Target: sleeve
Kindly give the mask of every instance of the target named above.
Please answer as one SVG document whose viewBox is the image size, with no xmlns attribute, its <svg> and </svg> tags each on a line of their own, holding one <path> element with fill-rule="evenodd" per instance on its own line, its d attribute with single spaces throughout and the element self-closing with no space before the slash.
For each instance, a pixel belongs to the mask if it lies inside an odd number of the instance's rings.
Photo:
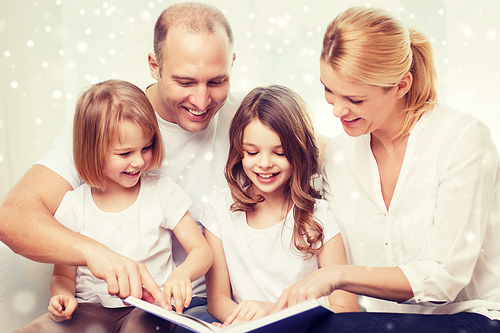
<svg viewBox="0 0 500 333">
<path fill-rule="evenodd" d="M 461 133 L 450 133 L 440 146 L 438 157 L 447 156 L 441 162 L 444 166 L 439 176 L 439 180 L 433 224 L 423 245 L 421 254 L 417 259 L 400 266 L 408 279 L 415 296 L 405 303 L 420 303 L 427 305 L 445 304 L 454 300 L 462 289 L 469 284 L 482 248 L 487 226 L 491 221 L 490 211 L 493 200 L 498 169 L 498 153 L 490 137 L 489 130 L 477 120 L 465 127 Z"/>
<path fill-rule="evenodd" d="M 66 192 L 58 208 L 54 214 L 54 218 L 60 223 L 67 228 L 77 233 L 81 233 L 81 227 L 78 223 L 79 221 L 78 216 L 80 211 L 80 207 L 77 207 L 78 196 L 75 190 Z"/>
<path fill-rule="evenodd" d="M 71 184 L 74 190 L 75 189 L 80 186 L 83 182 L 79 176 L 74 164 L 72 148 L 72 123 L 68 123 L 54 140 L 52 144 L 47 151 L 44 156 L 35 163 L 45 166 L 58 174 Z"/>
<path fill-rule="evenodd" d="M 173 230 L 189 209 L 192 203 L 192 202 L 183 190 L 171 178 L 164 176 L 160 176 L 158 181 L 157 188 L 159 192 L 160 201 L 161 203 L 165 218 L 162 227 Z"/>
<path fill-rule="evenodd" d="M 324 238 L 323 239 L 324 243 L 326 243 L 340 232 L 339 227 L 333 214 L 328 208 L 328 203 L 324 200 L 318 200 L 315 206 L 314 216 L 319 220 L 323 226 L 323 234 Z"/>
<path fill-rule="evenodd" d="M 200 217 L 200 223 L 215 236 L 221 240 L 221 236 L 219 226 L 217 222 L 218 220 L 216 211 L 217 203 L 219 198 L 218 191 L 214 191 L 209 197 L 208 201 L 204 206 L 202 213 Z"/>
</svg>

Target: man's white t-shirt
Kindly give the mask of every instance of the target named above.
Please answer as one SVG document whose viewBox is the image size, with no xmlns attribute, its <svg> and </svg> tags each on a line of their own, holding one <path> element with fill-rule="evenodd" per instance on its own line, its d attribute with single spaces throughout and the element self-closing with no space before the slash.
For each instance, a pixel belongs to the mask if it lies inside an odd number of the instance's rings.
<svg viewBox="0 0 500 333">
<path fill-rule="evenodd" d="M 231 121 L 243 98 L 230 93 L 225 103 L 214 117 L 206 130 L 196 133 L 187 132 L 175 124 L 164 121 L 157 115 L 158 121 L 166 152 L 166 158 L 159 169 L 153 170 L 152 172 L 166 175 L 174 180 L 184 191 L 193 202 L 189 210 L 195 221 L 199 220 L 203 205 L 212 191 L 217 188 L 226 186 L 226 182 L 223 174 L 228 155 L 229 145 L 228 133 Z M 72 148 L 72 126 L 68 124 L 56 138 L 46 154 L 36 163 L 46 166 L 67 180 L 71 185 L 75 189 L 83 183 L 74 166 Z M 184 261 L 186 253 L 175 237 L 173 237 L 174 247 L 173 246 L 174 261 L 178 265 Z M 207 296 L 203 277 L 193 282 L 193 296 Z"/>
</svg>

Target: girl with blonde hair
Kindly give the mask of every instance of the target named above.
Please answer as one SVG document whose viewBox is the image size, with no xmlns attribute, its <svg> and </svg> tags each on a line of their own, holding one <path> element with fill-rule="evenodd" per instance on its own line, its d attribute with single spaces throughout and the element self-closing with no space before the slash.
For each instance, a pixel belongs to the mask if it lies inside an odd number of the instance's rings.
<svg viewBox="0 0 500 333">
<path fill-rule="evenodd" d="M 155 112 L 143 91 L 127 81 L 110 80 L 92 86 L 80 96 L 77 103 L 73 127 L 73 152 L 76 169 L 85 183 L 73 191 L 67 192 L 54 216 L 61 224 L 80 234 L 93 239 L 112 250 L 145 266 L 158 286 L 163 287 L 163 293 L 168 301 L 173 299 L 179 313 L 190 304 L 192 293 L 191 281 L 203 276 L 212 263 L 212 252 L 188 210 L 192 202 L 173 180 L 165 176 L 147 173 L 160 165 L 163 160 L 164 150 Z M 115 295 L 117 291 L 103 280 L 93 275 L 88 267 L 55 264 L 50 285 L 52 295 L 47 314 L 15 332 L 85 332 L 89 331 L 122 332 L 168 332 L 171 326 L 168 322 L 134 307 L 128 307 Z M 183 264 L 175 268 L 172 256 L 172 233 L 176 236 L 188 254 Z M 120 284 L 120 289 L 129 287 Z M 172 308 L 169 301 L 166 308 Z"/>
<path fill-rule="evenodd" d="M 208 303 L 209 312 L 225 326 L 238 322 L 252 320 L 269 314 L 283 289 L 321 266 L 346 265 L 344 250 L 337 225 L 326 203 L 312 185 L 312 178 L 318 171 L 318 152 L 311 118 L 305 102 L 294 91 L 282 86 L 270 86 L 265 88 L 256 88 L 247 95 L 232 120 L 229 136 L 230 146 L 225 172 L 229 188 L 217 190 L 211 195 L 200 219 L 205 228 L 205 236 L 214 254 L 214 264 L 206 275 Z M 331 307 L 338 312 L 358 310 L 356 295 L 340 291 L 327 296 Z"/>
<path fill-rule="evenodd" d="M 437 104 L 436 79 L 431 43 L 424 35 L 413 29 L 408 29 L 385 10 L 355 6 L 340 14 L 330 23 L 324 36 L 320 63 L 321 81 L 324 86 L 326 99 L 333 107 L 333 114 L 340 119 L 345 132 L 331 142 L 325 152 L 323 173 L 325 196 L 339 224 L 349 265 L 324 267 L 310 274 L 283 292 L 274 310 L 339 290 L 360 294 L 365 313 L 333 315 L 311 327 L 310 332 L 334 331 L 339 332 L 500 332 L 500 185 L 500 174 L 498 153 L 486 126 L 470 115 Z"/>
</svg>

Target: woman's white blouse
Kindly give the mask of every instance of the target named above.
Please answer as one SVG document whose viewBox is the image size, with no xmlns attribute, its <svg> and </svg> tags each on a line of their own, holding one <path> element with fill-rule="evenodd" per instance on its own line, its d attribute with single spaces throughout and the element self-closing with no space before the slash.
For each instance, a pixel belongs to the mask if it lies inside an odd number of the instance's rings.
<svg viewBox="0 0 500 333">
<path fill-rule="evenodd" d="M 369 311 L 387 311 L 429 313 L 454 313 L 462 311 L 471 311 L 484 314 L 491 318 L 500 319 L 500 174 L 497 147 L 492 143 L 489 130 L 480 121 L 469 115 L 437 105 L 420 119 L 410 134 L 402 167 L 389 209 L 385 208 L 377 164 L 370 147 L 370 135 L 352 137 L 342 134 L 330 143 L 325 153 L 323 173 L 326 199 L 340 226 L 348 260 L 352 264 L 370 266 L 399 266 L 410 283 L 415 297 L 402 304 L 363 297 L 361 304 Z"/>
</svg>

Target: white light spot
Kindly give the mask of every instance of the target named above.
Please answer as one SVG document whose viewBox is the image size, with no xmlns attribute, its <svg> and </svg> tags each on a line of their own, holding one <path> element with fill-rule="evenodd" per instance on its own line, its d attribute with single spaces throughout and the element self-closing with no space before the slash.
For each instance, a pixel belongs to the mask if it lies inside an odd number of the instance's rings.
<svg viewBox="0 0 500 333">
<path fill-rule="evenodd" d="M 54 98 L 56 99 L 60 99 L 62 96 L 63 95 L 61 91 L 59 90 L 54 90 L 53 95 Z"/>
<path fill-rule="evenodd" d="M 61 56 L 64 56 L 65 55 L 65 51 L 63 50 L 59 50 L 58 54 Z"/>
<path fill-rule="evenodd" d="M 343 163 L 344 159 L 343 153 L 340 151 L 338 151 L 334 156 L 334 162 L 338 164 L 339 164 Z"/>
<path fill-rule="evenodd" d="M 207 203 L 208 201 L 208 197 L 206 196 L 202 196 L 201 200 L 203 203 Z"/>
<path fill-rule="evenodd" d="M 0 155 L 0 164 L 3 160 L 3 157 L 4 156 Z"/>
<path fill-rule="evenodd" d="M 32 40 L 28 40 L 27 42 L 27 46 L 30 48 L 32 48 L 34 45 L 34 41 Z"/>
<path fill-rule="evenodd" d="M 75 63 L 73 62 L 69 62 L 68 65 L 69 68 L 74 68 L 75 67 Z"/>
<path fill-rule="evenodd" d="M 92 31 L 91 30 L 90 28 L 86 28 L 88 29 L 84 29 L 86 30 L 84 31 L 86 35 L 90 35 Z"/>
<path fill-rule="evenodd" d="M 411 13 L 409 16 L 410 19 L 415 19 L 415 17 L 416 17 L 414 13 Z"/>
<path fill-rule="evenodd" d="M 39 125 L 42 123 L 42 119 L 41 118 L 37 118 L 35 121 L 36 124 Z"/>
<path fill-rule="evenodd" d="M 307 34 L 308 37 L 311 37 L 315 34 L 311 31 L 308 31 Z"/>
<path fill-rule="evenodd" d="M 488 30 L 486 34 L 486 39 L 493 41 L 497 39 L 497 32 L 494 30 Z"/>
<path fill-rule="evenodd" d="M 60 0 L 56 0 L 55 3 L 56 5 L 60 6 L 62 3 L 62 1 Z"/>
<path fill-rule="evenodd" d="M 109 53 L 111 54 L 109 55 L 115 55 L 116 54 L 116 50 L 114 49 L 110 49 Z"/>
<path fill-rule="evenodd" d="M 12 81 L 10 85 L 12 89 L 13 88 L 14 89 L 18 87 L 18 82 L 16 81 Z"/>
<path fill-rule="evenodd" d="M 107 8 L 109 7 L 109 3 L 105 2 L 102 4 L 102 7 L 106 9 Z"/>
<path fill-rule="evenodd" d="M 77 50 L 82 53 L 87 53 L 89 50 L 89 46 L 84 42 L 82 41 L 78 41 L 76 45 Z"/>
<path fill-rule="evenodd" d="M 111 33 L 109 36 L 110 39 L 115 39 L 116 38 L 116 34 L 115 33 Z"/>
<path fill-rule="evenodd" d="M 302 11 L 307 13 L 309 11 L 309 7 L 308 6 L 304 6 L 302 9 Z"/>
<path fill-rule="evenodd" d="M 255 14 L 254 13 L 250 13 L 248 17 L 250 18 L 248 19 L 254 19 L 255 18 Z"/>
<path fill-rule="evenodd" d="M 11 53 L 10 51 L 6 51 L 5 50 L 4 55 L 6 58 L 10 57 Z"/>
<path fill-rule="evenodd" d="M 404 12 L 405 10 L 405 8 L 404 7 L 400 7 L 399 10 L 400 12 Z"/>
<path fill-rule="evenodd" d="M 461 31 L 464 36 L 469 38 L 473 37 L 474 33 L 471 27 L 465 25 L 461 27 Z"/>
<path fill-rule="evenodd" d="M 83 16 L 87 13 L 86 12 L 84 9 L 80 9 L 79 12 L 80 15 Z"/>
<path fill-rule="evenodd" d="M 48 68 L 48 63 L 47 62 L 43 62 L 42 65 L 43 68 Z"/>
<path fill-rule="evenodd" d="M 142 20 L 145 21 L 150 21 L 152 16 L 150 12 L 148 11 L 142 11 L 140 15 Z"/>
<path fill-rule="evenodd" d="M 21 290 L 17 292 L 13 295 L 12 301 L 12 305 L 15 311 L 22 314 L 26 314 L 31 313 L 34 309 L 37 302 L 34 293 L 26 290 Z"/>
<path fill-rule="evenodd" d="M 52 30 L 51 26 L 46 26 L 45 29 L 46 32 L 51 32 Z"/>
<path fill-rule="evenodd" d="M 360 198 L 360 193 L 357 191 L 352 191 L 351 194 L 351 198 L 354 200 L 356 200 Z"/>
<path fill-rule="evenodd" d="M 288 45 L 290 43 L 289 39 L 284 39 L 283 43 L 286 45 Z"/>
<path fill-rule="evenodd" d="M 271 45 L 269 44 L 267 44 L 263 47 L 267 50 L 270 50 L 271 49 Z"/>
<path fill-rule="evenodd" d="M 98 16 L 102 13 L 101 12 L 99 9 L 96 9 L 94 12 L 95 15 Z"/>
<path fill-rule="evenodd" d="M 466 237 L 466 238 L 468 242 L 472 242 L 476 240 L 477 239 L 476 235 L 472 232 L 469 232 Z"/>
<path fill-rule="evenodd" d="M 440 15 L 440 16 L 444 15 L 444 9 L 443 11 L 442 9 L 438 11 L 438 15 Z"/>
<path fill-rule="evenodd" d="M 242 66 L 241 69 L 242 72 L 246 72 L 247 71 L 247 67 L 246 66 Z"/>
</svg>

